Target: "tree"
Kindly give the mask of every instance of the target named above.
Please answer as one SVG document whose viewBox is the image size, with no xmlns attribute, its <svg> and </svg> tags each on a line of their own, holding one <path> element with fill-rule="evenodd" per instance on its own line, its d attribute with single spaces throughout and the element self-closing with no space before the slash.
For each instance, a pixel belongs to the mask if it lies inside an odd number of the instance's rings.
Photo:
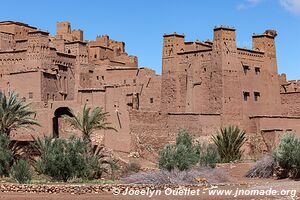
<svg viewBox="0 0 300 200">
<path fill-rule="evenodd" d="M 73 125 L 73 126 L 81 131 L 83 140 L 91 144 L 91 136 L 95 130 L 106 130 L 110 129 L 115 130 L 107 120 L 108 114 L 107 112 L 103 112 L 101 108 L 97 107 L 93 109 L 90 108 L 86 106 L 86 103 L 83 108 L 83 109 L 82 113 L 78 113 L 76 114 L 73 110 L 69 110 L 73 116 L 64 115 L 63 117 Z"/>
<path fill-rule="evenodd" d="M 19 128 L 31 128 L 32 125 L 36 125 L 39 126 L 39 123 L 32 117 L 37 113 L 33 111 L 32 111 L 30 107 L 30 104 L 26 104 L 23 100 L 19 99 L 17 94 L 15 93 L 11 93 L 8 97 L 2 93 L 0 93 L 0 133 L 3 133 L 10 137 L 10 132 Z"/>
<path fill-rule="evenodd" d="M 234 126 L 230 125 L 217 131 L 216 135 L 213 135 L 212 138 L 213 142 L 214 142 L 218 149 L 219 154 L 221 158 L 221 161 L 226 163 L 227 162 L 238 160 L 240 159 L 243 153 L 244 152 L 240 149 L 244 144 L 246 141 L 245 133 L 242 129 L 241 131 L 237 126 Z"/>
</svg>

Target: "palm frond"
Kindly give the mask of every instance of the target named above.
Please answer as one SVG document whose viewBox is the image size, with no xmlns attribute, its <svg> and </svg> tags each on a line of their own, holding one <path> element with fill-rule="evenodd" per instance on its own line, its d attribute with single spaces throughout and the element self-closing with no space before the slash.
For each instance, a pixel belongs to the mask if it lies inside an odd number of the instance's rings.
<svg viewBox="0 0 300 200">
<path fill-rule="evenodd" d="M 108 113 L 103 111 L 101 108 L 97 107 L 93 109 L 90 108 L 85 104 L 83 108 L 82 113 L 76 113 L 72 110 L 70 111 L 73 116 L 68 116 L 64 115 L 63 117 L 73 126 L 79 130 L 80 130 L 82 134 L 82 138 L 87 141 L 91 142 L 91 135 L 97 130 L 106 130 L 111 129 L 116 131 L 117 130 L 110 125 L 112 124 L 107 121 Z"/>
<path fill-rule="evenodd" d="M 31 108 L 31 104 L 26 104 L 23 100 L 19 99 L 17 94 L 13 92 L 8 97 L 1 93 L 0 96 L 0 130 L 1 132 L 6 134 L 9 136 L 11 131 L 21 128 L 33 128 L 33 126 L 40 126 L 38 122 L 34 119 L 34 115 L 36 115 L 36 112 L 32 111 Z"/>
</svg>

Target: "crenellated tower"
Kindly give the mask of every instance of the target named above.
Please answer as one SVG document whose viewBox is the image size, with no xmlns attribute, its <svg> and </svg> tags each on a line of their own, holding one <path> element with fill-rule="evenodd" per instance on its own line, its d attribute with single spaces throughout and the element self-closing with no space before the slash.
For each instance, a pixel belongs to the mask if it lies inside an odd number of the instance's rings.
<svg viewBox="0 0 300 200">
<path fill-rule="evenodd" d="M 235 124 L 241 121 L 242 117 L 242 107 L 241 103 L 242 99 L 241 91 L 240 74 L 241 69 L 240 67 L 240 63 L 238 59 L 236 41 L 236 33 L 234 28 L 221 26 L 214 29 L 213 48 L 213 61 L 212 65 L 217 71 L 221 72 L 220 83 L 221 81 L 221 98 L 222 112 L 221 110 L 222 118 L 222 122 L 225 124 Z"/>
<path fill-rule="evenodd" d="M 181 111 L 182 107 L 180 104 L 181 96 L 182 94 L 180 90 L 180 82 L 179 78 L 182 73 L 185 73 L 179 67 L 180 58 L 177 54 L 178 52 L 183 51 L 184 46 L 184 42 L 185 36 L 175 33 L 167 35 L 165 34 L 163 38 L 163 42 L 162 65 L 162 77 L 161 110 L 165 112 L 176 112 Z"/>
</svg>

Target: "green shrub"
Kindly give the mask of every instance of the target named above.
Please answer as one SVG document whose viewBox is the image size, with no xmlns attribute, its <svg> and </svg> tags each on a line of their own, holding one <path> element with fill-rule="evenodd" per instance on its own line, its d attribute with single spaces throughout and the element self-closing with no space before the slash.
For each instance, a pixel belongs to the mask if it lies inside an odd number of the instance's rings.
<svg viewBox="0 0 300 200">
<path fill-rule="evenodd" d="M 175 149 L 173 145 L 169 144 L 167 144 L 164 148 L 164 149 L 159 152 L 158 160 L 159 168 L 168 170 L 169 171 L 173 170 L 174 169 L 176 164 L 175 159 L 175 153 L 174 149 Z"/>
<path fill-rule="evenodd" d="M 300 139 L 296 137 L 297 136 L 293 133 L 286 133 L 282 138 L 279 145 L 274 152 L 274 156 L 277 163 L 282 169 L 287 171 L 286 175 L 291 177 L 292 178 L 299 178 L 300 176 Z"/>
<path fill-rule="evenodd" d="M 13 159 L 13 155 L 10 149 L 9 148 L 9 141 L 8 137 L 4 134 L 1 134 L 0 132 L 0 175 L 8 175 L 9 171 L 10 164 Z"/>
<path fill-rule="evenodd" d="M 11 177 L 19 183 L 28 183 L 31 179 L 32 175 L 29 163 L 25 160 L 21 159 L 21 160 L 16 161 L 13 165 L 10 172 Z"/>
<path fill-rule="evenodd" d="M 216 167 L 216 163 L 220 162 L 220 158 L 216 145 L 212 144 L 207 144 L 209 145 L 204 144 L 200 146 L 200 150 L 199 153 L 200 157 L 199 160 L 199 164 L 202 166 L 208 166 L 213 168 Z"/>
<path fill-rule="evenodd" d="M 176 168 L 180 170 L 181 171 L 186 170 L 197 164 L 199 160 L 199 154 L 197 146 L 193 145 L 191 135 L 184 129 L 180 129 L 178 132 L 176 139 L 176 143 L 175 145 L 167 144 L 164 148 L 164 149 L 159 152 L 158 160 L 159 168 L 164 169 L 170 171 Z"/>
<path fill-rule="evenodd" d="M 217 134 L 212 136 L 212 140 L 213 140 L 218 149 L 219 154 L 221 158 L 221 162 L 227 163 L 228 162 L 238 160 L 240 159 L 243 153 L 241 149 L 244 144 L 246 141 L 245 133 L 242 129 L 241 131 L 237 126 L 233 126 L 231 125 L 224 128 L 222 128 L 216 133 Z"/>
<path fill-rule="evenodd" d="M 73 137 L 68 140 L 62 139 L 53 139 L 45 137 L 43 141 L 39 139 L 36 139 L 35 146 L 39 151 L 41 155 L 35 166 L 38 172 L 42 173 L 51 177 L 55 180 L 65 182 L 72 178 L 76 177 L 81 178 L 91 178 L 98 174 L 101 169 L 98 162 L 99 158 L 97 155 L 92 155 L 89 151 L 90 149 L 87 143 L 78 138 Z"/>
</svg>

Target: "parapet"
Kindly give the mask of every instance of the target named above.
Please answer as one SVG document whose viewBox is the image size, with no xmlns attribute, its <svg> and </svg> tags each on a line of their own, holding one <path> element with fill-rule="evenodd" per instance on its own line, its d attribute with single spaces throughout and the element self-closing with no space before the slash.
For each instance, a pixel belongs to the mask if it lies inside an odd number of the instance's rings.
<svg viewBox="0 0 300 200">
<path fill-rule="evenodd" d="M 255 37 L 253 38 L 258 37 L 264 37 L 275 38 L 277 36 L 277 32 L 278 31 L 269 29 L 267 30 L 262 34 L 255 34 L 254 32 L 252 37 Z"/>
<path fill-rule="evenodd" d="M 166 33 L 162 36 L 165 37 L 170 37 L 175 36 L 176 37 L 180 37 L 184 38 L 186 36 L 183 34 L 179 34 L 175 32 L 171 33 L 173 34 L 166 34 Z"/>
<path fill-rule="evenodd" d="M 235 31 L 236 29 L 233 27 L 221 25 L 220 26 L 216 26 L 214 27 L 214 31 L 223 30 Z"/>
</svg>

